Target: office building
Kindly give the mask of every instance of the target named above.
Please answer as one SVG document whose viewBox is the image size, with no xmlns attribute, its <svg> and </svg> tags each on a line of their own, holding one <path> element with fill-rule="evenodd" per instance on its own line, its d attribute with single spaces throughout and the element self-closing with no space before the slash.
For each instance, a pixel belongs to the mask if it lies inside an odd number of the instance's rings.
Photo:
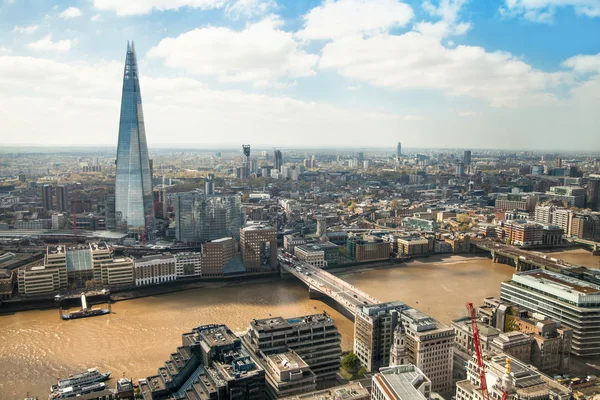
<svg viewBox="0 0 600 400">
<path fill-rule="evenodd" d="M 471 165 L 471 157 L 472 153 L 471 150 L 465 150 L 463 154 L 463 164 L 468 167 Z"/>
<path fill-rule="evenodd" d="M 182 335 L 182 343 L 158 371 L 156 375 L 139 380 L 139 396 L 145 400 L 167 399 L 186 400 L 204 400 L 208 399 L 235 400 L 241 399 L 256 400 L 263 399 L 265 388 L 265 371 L 253 361 L 248 353 L 242 348 L 240 339 L 226 325 L 204 325 Z"/>
<path fill-rule="evenodd" d="M 464 162 L 458 162 L 456 165 L 456 177 L 461 177 L 465 175 L 465 167 L 463 163 Z"/>
<path fill-rule="evenodd" d="M 137 286 L 163 283 L 176 280 L 177 279 L 176 270 L 176 258 L 168 253 L 163 255 L 150 255 L 135 259 L 134 264 L 135 285 Z"/>
<path fill-rule="evenodd" d="M 532 194 L 514 193 L 499 193 L 495 203 L 495 207 L 500 210 L 504 211 L 523 210 L 531 212 L 534 211 L 536 205 L 538 200 L 537 196 Z"/>
<path fill-rule="evenodd" d="M 105 196 L 105 213 L 106 229 L 110 231 L 117 231 L 117 225 L 115 205 L 115 196 Z"/>
<path fill-rule="evenodd" d="M 574 214 L 573 210 L 565 209 L 556 209 L 552 211 L 552 225 L 557 226 L 562 229 L 565 235 L 570 236 L 572 235 L 572 222 Z"/>
<path fill-rule="evenodd" d="M 200 243 L 230 236 L 239 238 L 239 231 L 243 221 L 243 216 L 241 204 L 241 199 L 239 195 L 208 195 L 197 192 L 188 192 L 175 195 L 175 210 L 176 238 L 182 242 Z"/>
<path fill-rule="evenodd" d="M 42 206 L 45 211 L 50 211 L 54 209 L 53 204 L 53 186 L 49 184 L 42 185 L 41 192 Z"/>
<path fill-rule="evenodd" d="M 545 193 L 546 197 L 553 200 L 559 200 L 564 202 L 566 206 L 570 207 L 574 207 L 583 208 L 585 205 L 586 193 L 585 189 L 580 187 L 570 186 L 557 186 L 549 188 L 551 189 Z"/>
<path fill-rule="evenodd" d="M 390 247 L 389 243 L 385 242 L 380 238 L 369 236 L 362 237 L 358 236 L 353 236 L 348 238 L 346 244 L 348 257 L 353 260 L 358 261 L 362 261 L 385 260 L 390 258 Z"/>
<path fill-rule="evenodd" d="M 373 305 L 367 305 L 357 308 L 355 317 L 354 332 L 354 346 L 353 350 L 365 368 L 369 371 L 375 371 L 390 364 L 390 354 L 394 339 L 394 330 L 399 325 L 400 315 L 400 311 L 406 307 L 403 303 L 397 302 L 390 302 Z"/>
<path fill-rule="evenodd" d="M 99 263 L 100 274 L 101 280 L 95 283 L 100 286 L 108 287 L 121 286 L 133 286 L 135 282 L 134 267 L 134 262 L 132 258 L 125 257 L 123 258 L 113 259 Z"/>
<path fill-rule="evenodd" d="M 204 193 L 207 195 L 214 195 L 214 174 L 208 174 L 205 180 L 205 188 Z"/>
<path fill-rule="evenodd" d="M 553 222 L 553 213 L 556 209 L 556 206 L 547 206 L 537 205 L 535 208 L 534 217 L 534 221 L 543 225 L 551 225 Z"/>
<path fill-rule="evenodd" d="M 428 377 L 418 368 L 413 365 L 409 364 L 407 365 L 391 366 L 382 368 L 372 377 L 371 400 L 427 400 L 431 399 L 432 389 L 432 383 Z"/>
<path fill-rule="evenodd" d="M 425 314 L 413 309 L 402 310 L 402 324 L 405 330 L 396 329 L 394 333 L 404 337 L 408 356 L 408 361 L 419 368 L 432 382 L 432 390 L 444 394 L 452 391 L 453 375 L 453 357 L 454 331 L 451 327 L 441 324 Z"/>
<path fill-rule="evenodd" d="M 168 219 L 167 210 L 168 205 L 167 194 L 167 188 L 163 185 L 159 185 L 153 189 L 154 206 L 154 210 L 156 218 L 163 219 Z"/>
<path fill-rule="evenodd" d="M 115 203 L 116 216 L 118 221 L 118 225 L 135 229 L 148 227 L 154 216 L 152 186 L 143 112 L 139 80 L 139 74 L 134 43 L 128 41 L 123 83 L 116 166 Z"/>
<path fill-rule="evenodd" d="M 398 142 L 397 145 L 396 154 L 396 158 L 398 161 L 401 160 L 402 155 L 401 146 L 401 142 Z"/>
<path fill-rule="evenodd" d="M 175 272 L 178 279 L 187 277 L 202 276 L 202 253 L 198 252 L 183 252 L 181 253 L 177 253 L 174 255 L 175 259 Z"/>
<path fill-rule="evenodd" d="M 364 387 L 360 382 L 354 381 L 355 382 L 348 383 L 344 385 L 336 386 L 329 389 L 318 390 L 313 392 L 282 398 L 285 400 L 369 400 L 371 397 L 368 389 Z"/>
<path fill-rule="evenodd" d="M 304 361 L 316 376 L 317 380 L 332 379 L 339 372 L 341 352 L 341 336 L 334 323 L 333 319 L 325 314 L 310 315 L 286 319 L 279 317 L 252 320 L 248 332 L 244 337 L 244 344 L 250 352 L 256 353 L 260 351 L 266 355 L 286 353 L 291 349 Z"/>
<path fill-rule="evenodd" d="M 397 246 L 397 253 L 402 255 L 411 256 L 420 256 L 429 254 L 429 240 L 425 238 L 414 238 L 410 237 L 408 238 L 397 238 L 394 244 L 398 245 Z"/>
<path fill-rule="evenodd" d="M 291 254 L 295 254 L 295 248 L 298 246 L 306 244 L 306 238 L 302 236 L 294 234 L 284 235 L 284 243 L 283 243 L 285 251 Z"/>
<path fill-rule="evenodd" d="M 503 355 L 496 355 L 484 359 L 489 394 L 491 399 L 500 399 L 506 390 L 510 398 L 523 399 L 556 400 L 569 400 L 572 395 L 571 390 L 523 362 Z M 473 357 L 467 364 L 467 379 L 456 382 L 456 400 L 477 400 L 482 398 L 477 360 Z"/>
<path fill-rule="evenodd" d="M 68 203 L 69 205 L 67 194 L 67 188 L 63 185 L 59 185 L 55 187 L 56 201 L 56 210 L 59 211 L 66 212 L 71 210 L 68 210 Z"/>
<path fill-rule="evenodd" d="M 298 259 L 298 260 L 312 265 L 321 268 L 327 266 L 325 259 L 325 254 L 324 250 L 317 245 L 310 244 L 308 245 L 304 245 L 296 246 L 294 253 Z"/>
<path fill-rule="evenodd" d="M 591 213 L 574 213 L 572 216 L 570 231 L 571 236 L 582 239 L 597 241 L 600 240 L 600 213 Z"/>
<path fill-rule="evenodd" d="M 265 370 L 266 375 L 267 391 L 266 393 L 269 398 L 274 400 L 286 397 L 314 391 L 317 386 L 317 381 L 316 376 L 311 370 L 304 360 L 295 351 L 291 350 L 287 352 L 267 355 L 259 351 L 259 358 L 261 367 Z"/>
<path fill-rule="evenodd" d="M 274 270 L 277 266 L 277 233 L 274 227 L 263 225 L 251 225 L 240 230 L 240 247 L 243 263 L 247 272 L 257 272 Z"/>
<path fill-rule="evenodd" d="M 202 276 L 222 276 L 229 271 L 225 271 L 225 267 L 237 254 L 237 242 L 231 237 L 226 237 L 207 242 L 202 245 Z M 243 269 L 239 271 L 230 271 L 232 272 L 243 272 Z"/>
<path fill-rule="evenodd" d="M 533 270 L 514 274 L 512 280 L 501 283 L 501 300 L 515 304 L 531 312 L 540 314 L 555 321 L 573 330 L 571 349 L 572 353 L 579 356 L 600 356 L 600 340 L 597 336 L 596 332 L 600 331 L 600 305 L 600 286 L 589 282 L 565 275 L 545 270 Z"/>
<path fill-rule="evenodd" d="M 503 222 L 502 226 L 503 232 L 501 238 L 513 245 L 518 246 L 534 246 L 543 244 L 543 233 L 544 227 L 536 223 L 530 223 L 525 220 L 518 219 L 516 220 L 508 220 Z"/>
<path fill-rule="evenodd" d="M 377 371 L 380 367 L 401 363 L 410 363 L 416 366 L 430 378 L 432 383 L 432 390 L 446 394 L 452 390 L 453 353 L 454 330 L 439 323 L 430 317 L 399 302 L 389 302 L 358 307 L 355 318 L 354 352 L 365 367 L 370 371 Z"/>
<path fill-rule="evenodd" d="M 279 172 L 280 172 L 281 168 L 281 167 L 283 164 L 283 159 L 282 152 L 279 150 L 275 150 L 274 153 L 274 158 L 275 170 Z"/>
</svg>

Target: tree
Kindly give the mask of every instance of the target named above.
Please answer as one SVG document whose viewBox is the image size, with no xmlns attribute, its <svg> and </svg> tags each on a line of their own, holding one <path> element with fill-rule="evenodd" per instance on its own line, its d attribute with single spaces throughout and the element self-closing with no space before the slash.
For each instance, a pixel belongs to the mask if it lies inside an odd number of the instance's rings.
<svg viewBox="0 0 600 400">
<path fill-rule="evenodd" d="M 400 208 L 401 204 L 399 203 L 401 202 L 396 199 L 394 200 L 392 200 L 390 204 L 391 208 L 396 209 Z"/>
<path fill-rule="evenodd" d="M 359 358 L 352 352 L 348 352 L 342 359 L 341 363 L 341 367 L 350 372 L 355 372 L 359 370 L 361 366 L 361 364 Z"/>
</svg>

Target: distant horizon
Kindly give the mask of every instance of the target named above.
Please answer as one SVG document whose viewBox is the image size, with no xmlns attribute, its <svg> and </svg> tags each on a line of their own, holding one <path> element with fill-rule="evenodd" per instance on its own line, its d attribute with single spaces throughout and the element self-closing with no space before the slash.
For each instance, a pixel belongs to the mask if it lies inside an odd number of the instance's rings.
<svg viewBox="0 0 600 400">
<path fill-rule="evenodd" d="M 500 148 L 454 147 L 425 147 L 403 146 L 401 150 L 413 152 L 420 150 L 437 151 L 462 151 L 466 150 L 477 151 L 504 152 L 528 152 L 536 154 L 551 154 L 553 153 L 564 154 L 600 155 L 600 150 L 596 151 L 584 150 L 536 149 L 518 148 L 520 149 Z M 20 149 L 37 149 L 31 153 L 48 152 L 49 149 L 61 149 L 73 151 L 77 150 L 106 151 L 110 151 L 114 150 L 116 155 L 117 145 L 97 144 L 92 144 L 82 145 L 76 144 L 70 145 L 64 144 L 39 144 L 35 145 L 27 144 L 4 144 L 0 143 L 0 153 L 8 153 L 21 152 Z M 250 143 L 251 149 L 262 151 L 271 151 L 275 149 L 301 151 L 299 150 L 352 151 L 388 151 L 395 154 L 397 142 L 390 146 L 380 147 L 375 146 L 371 147 L 333 146 L 335 145 L 309 146 L 270 145 L 260 144 L 254 145 Z M 242 142 L 238 145 L 226 144 L 165 144 L 165 143 L 153 145 L 150 142 L 148 145 L 149 151 L 158 150 L 189 151 L 229 151 L 233 150 L 242 152 Z"/>
</svg>

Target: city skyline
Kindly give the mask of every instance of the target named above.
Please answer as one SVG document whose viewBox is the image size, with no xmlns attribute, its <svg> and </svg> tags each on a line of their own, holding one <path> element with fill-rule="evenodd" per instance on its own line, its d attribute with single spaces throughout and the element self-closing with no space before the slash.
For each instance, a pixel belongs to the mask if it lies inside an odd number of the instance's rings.
<svg viewBox="0 0 600 400">
<path fill-rule="evenodd" d="M 0 79 L 5 89 L 0 97 L 2 144 L 35 144 L 106 145 L 115 143 L 111 132 L 115 131 L 121 44 L 128 38 L 137 39 L 145 72 L 144 82 L 150 146 L 200 144 L 212 147 L 226 139 L 232 147 L 251 140 L 278 146 L 332 146 L 340 142 L 391 148 L 399 139 L 408 149 L 434 143 L 436 147 L 524 149 L 595 150 L 600 86 L 600 46 L 596 41 L 600 8 L 595 1 L 536 2 L 514 1 L 475 2 L 443 0 L 434 2 L 339 0 L 319 3 L 251 0 L 155 2 L 63 1 L 51 6 L 30 0 L 0 2 L 0 19 L 4 40 L 0 42 Z M 343 30 L 330 22 L 337 17 L 345 18 Z M 31 108 L 36 109 L 36 118 L 31 118 Z"/>
</svg>

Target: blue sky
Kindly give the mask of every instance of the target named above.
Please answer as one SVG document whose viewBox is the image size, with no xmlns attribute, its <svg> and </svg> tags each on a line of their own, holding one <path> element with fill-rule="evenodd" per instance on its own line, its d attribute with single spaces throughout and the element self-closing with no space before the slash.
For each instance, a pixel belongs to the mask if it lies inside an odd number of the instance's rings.
<svg viewBox="0 0 600 400">
<path fill-rule="evenodd" d="M 45 0 L 0 0 L 0 144 L 116 144 L 122 71 L 127 39 L 136 41 L 149 146 L 176 145 L 236 145 L 246 141 L 259 145 L 296 146 L 338 145 L 342 147 L 392 147 L 399 139 L 407 147 L 453 147 L 600 151 L 597 139 L 600 127 L 600 0 L 433 0 L 427 1 L 359 0 L 293 1 L 259 0 L 90 0 L 49 2 Z"/>
</svg>

